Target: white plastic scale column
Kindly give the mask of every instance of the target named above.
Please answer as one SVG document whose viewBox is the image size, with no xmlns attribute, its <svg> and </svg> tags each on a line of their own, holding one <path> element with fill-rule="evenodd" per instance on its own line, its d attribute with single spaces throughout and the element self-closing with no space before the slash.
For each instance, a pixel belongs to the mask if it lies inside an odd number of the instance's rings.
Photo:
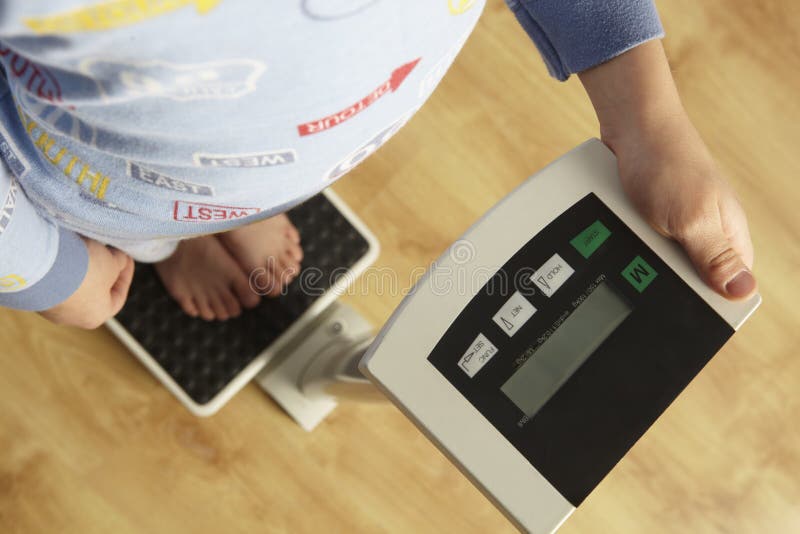
<svg viewBox="0 0 800 534">
<path fill-rule="evenodd" d="M 758 295 L 744 302 L 728 302 L 703 284 L 680 247 L 656 233 L 634 210 L 621 189 L 614 155 L 597 139 L 586 142 L 522 184 L 480 219 L 441 257 L 390 318 L 363 359 L 360 369 L 520 528 L 537 534 L 554 532 L 761 302 Z"/>
</svg>

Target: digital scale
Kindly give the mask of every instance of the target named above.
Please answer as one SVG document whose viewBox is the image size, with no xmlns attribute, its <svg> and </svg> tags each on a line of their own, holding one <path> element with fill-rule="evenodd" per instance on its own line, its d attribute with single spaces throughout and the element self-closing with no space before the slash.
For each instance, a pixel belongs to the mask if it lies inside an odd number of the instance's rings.
<svg viewBox="0 0 800 534">
<path fill-rule="evenodd" d="M 370 326 L 352 310 L 333 301 L 348 282 L 337 281 L 321 301 L 289 294 L 287 302 L 301 301 L 283 323 L 275 324 L 270 313 L 244 312 L 238 327 L 208 341 L 205 327 L 193 322 L 192 351 L 207 363 L 175 381 L 175 367 L 186 370 L 186 359 L 174 344 L 174 324 L 153 344 L 153 323 L 133 324 L 140 313 L 124 313 L 111 327 L 157 375 L 186 403 L 186 388 L 200 380 L 215 377 L 214 387 L 202 397 L 213 405 L 187 404 L 197 414 L 208 415 L 252 377 L 309 431 L 335 406 L 335 396 L 349 396 L 372 389 L 358 369 L 407 415 L 518 528 L 537 534 L 554 532 L 646 431 L 761 302 L 759 295 L 741 303 L 728 301 L 705 286 L 678 245 L 658 234 L 634 211 L 621 187 L 613 154 L 598 140 L 589 140 L 533 176 L 494 207 L 445 252 L 408 295 L 373 341 Z M 334 198 L 343 230 L 358 245 L 334 261 L 355 274 L 375 258 L 378 243 L 344 205 Z M 249 345 L 250 362 L 221 374 L 213 371 L 220 342 L 245 344 L 264 329 L 273 333 Z M 135 280 L 131 290 L 135 302 L 151 302 L 157 292 L 149 281 L 149 298 L 136 298 L 145 284 Z M 312 234 L 303 236 L 304 247 L 323 250 Z M 173 313 L 185 328 L 194 319 Z M 325 246 L 334 246 L 338 238 L 331 235 Z M 293 221 L 302 229 L 304 221 L 292 214 Z"/>
<path fill-rule="evenodd" d="M 758 295 L 745 302 L 729 302 L 705 286 L 678 245 L 655 232 L 634 210 L 621 188 L 615 157 L 599 140 L 588 141 L 526 181 L 479 220 L 441 257 L 385 325 L 362 362 L 361 369 L 519 528 L 536 534 L 554 532 L 654 422 L 760 303 Z M 469 284 L 482 278 L 487 282 L 473 290 Z M 463 279 L 467 291 L 457 290 Z"/>
</svg>

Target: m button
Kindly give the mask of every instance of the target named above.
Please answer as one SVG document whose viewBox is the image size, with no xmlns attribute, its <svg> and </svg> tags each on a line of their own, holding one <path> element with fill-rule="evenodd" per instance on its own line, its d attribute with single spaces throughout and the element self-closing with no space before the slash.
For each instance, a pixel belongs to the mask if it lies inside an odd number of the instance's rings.
<svg viewBox="0 0 800 534">
<path fill-rule="evenodd" d="M 629 263 L 621 273 L 624 278 L 640 293 L 644 291 L 657 276 L 657 272 L 640 256 L 636 256 L 633 261 Z"/>
</svg>

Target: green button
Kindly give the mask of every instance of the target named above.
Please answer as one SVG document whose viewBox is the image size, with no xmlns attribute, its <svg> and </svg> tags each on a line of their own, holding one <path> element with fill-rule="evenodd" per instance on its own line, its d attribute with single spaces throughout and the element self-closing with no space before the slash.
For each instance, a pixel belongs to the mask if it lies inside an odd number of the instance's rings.
<svg viewBox="0 0 800 534">
<path fill-rule="evenodd" d="M 621 273 L 626 280 L 640 293 L 644 291 L 657 276 L 657 272 L 644 260 L 639 256 L 637 256 Z"/>
<path fill-rule="evenodd" d="M 588 259 L 591 254 L 598 249 L 611 234 L 611 233 L 598 219 L 569 242 L 583 257 Z"/>
</svg>

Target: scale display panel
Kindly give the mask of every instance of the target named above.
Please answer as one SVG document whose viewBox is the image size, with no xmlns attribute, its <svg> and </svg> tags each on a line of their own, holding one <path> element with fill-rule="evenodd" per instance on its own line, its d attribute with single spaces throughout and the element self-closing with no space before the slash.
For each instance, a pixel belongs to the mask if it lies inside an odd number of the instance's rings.
<svg viewBox="0 0 800 534">
<path fill-rule="evenodd" d="M 485 284 L 453 322 L 426 359 L 575 507 L 583 500 L 735 331 L 594 194 L 589 193 L 534 236 Z"/>
</svg>

